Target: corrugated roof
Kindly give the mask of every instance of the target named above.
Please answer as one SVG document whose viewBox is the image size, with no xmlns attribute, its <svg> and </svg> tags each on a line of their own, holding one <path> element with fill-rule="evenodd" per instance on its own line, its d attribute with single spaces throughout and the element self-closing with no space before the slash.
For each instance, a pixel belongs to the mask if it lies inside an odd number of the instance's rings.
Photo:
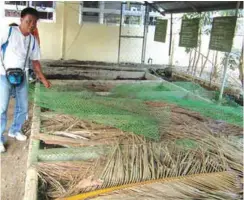
<svg viewBox="0 0 244 200">
<path fill-rule="evenodd" d="M 152 2 L 152 4 L 153 4 L 159 8 L 161 8 L 163 9 L 165 13 L 176 13 L 195 12 L 199 12 L 210 11 L 219 10 L 236 9 L 238 1 L 158 1 L 156 2 Z M 239 8 L 243 9 L 243 1 L 240 1 L 240 6 Z"/>
</svg>

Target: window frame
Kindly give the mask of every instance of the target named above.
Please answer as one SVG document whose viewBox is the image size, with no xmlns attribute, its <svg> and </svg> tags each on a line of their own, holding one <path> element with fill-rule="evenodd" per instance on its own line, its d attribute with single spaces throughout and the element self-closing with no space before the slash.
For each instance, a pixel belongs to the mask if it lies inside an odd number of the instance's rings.
<svg viewBox="0 0 244 200">
<path fill-rule="evenodd" d="M 104 23 L 104 14 L 112 14 L 121 15 L 121 10 L 115 9 L 106 9 L 105 6 L 105 1 L 99 1 L 99 8 L 87 8 L 83 6 L 83 2 L 80 2 L 80 6 L 79 23 L 80 25 L 84 23 L 85 24 L 94 24 L 112 26 L 120 26 L 120 23 Z M 139 16 L 140 18 L 140 24 L 127 24 L 123 23 L 122 26 L 129 26 L 138 27 L 144 24 L 144 12 L 143 5 L 141 5 L 141 9 L 142 10 L 138 11 L 125 10 L 125 5 L 124 3 L 122 10 L 123 8 L 123 15 L 121 20 L 124 22 L 124 17 L 129 15 L 130 16 Z M 95 12 L 99 13 L 99 22 L 85 22 L 82 20 L 83 12 Z M 122 4 L 122 1 L 121 2 Z"/>
<path fill-rule="evenodd" d="M 78 10 L 80 10 L 79 15 L 79 24 L 85 23 L 86 24 L 100 24 L 101 22 L 101 3 L 100 1 L 98 2 L 99 4 L 98 8 L 91 8 L 85 7 L 83 6 L 83 2 L 80 2 L 80 6 L 79 4 L 80 9 Z M 98 13 L 98 22 L 83 22 L 83 12 L 91 12 Z"/>
<path fill-rule="evenodd" d="M 11 19 L 9 20 L 14 20 L 18 17 L 10 17 L 5 15 L 6 10 L 23 11 L 22 10 L 28 6 L 28 1 L 26 1 L 26 5 L 25 6 L 19 5 L 13 5 L 5 4 L 5 0 L 3 3 L 3 17 L 6 18 Z"/>
<path fill-rule="evenodd" d="M 118 26 L 121 24 L 119 23 L 104 23 L 104 14 L 110 14 L 119 15 L 120 17 L 121 13 L 121 9 L 117 10 L 119 9 L 109 9 L 105 8 L 105 3 L 104 1 L 101 2 L 102 6 L 102 9 L 103 7 L 101 15 L 102 20 L 101 20 L 103 25 L 112 26 Z M 123 20 L 123 15 L 122 18 Z"/>
<path fill-rule="evenodd" d="M 53 14 L 53 19 L 39 19 L 38 22 L 53 23 L 57 22 L 56 21 L 56 3 L 57 2 L 53 1 L 53 8 L 46 8 L 44 9 L 40 7 L 36 7 L 32 5 L 32 2 L 35 2 L 33 1 L 26 1 L 26 6 L 15 5 L 11 5 L 5 4 L 5 0 L 3 3 L 3 17 L 13 21 L 16 20 L 17 17 L 11 17 L 5 16 L 5 10 L 10 10 L 21 11 L 25 8 L 29 6 L 29 7 L 36 8 L 37 11 L 40 12 L 52 12 Z"/>
</svg>

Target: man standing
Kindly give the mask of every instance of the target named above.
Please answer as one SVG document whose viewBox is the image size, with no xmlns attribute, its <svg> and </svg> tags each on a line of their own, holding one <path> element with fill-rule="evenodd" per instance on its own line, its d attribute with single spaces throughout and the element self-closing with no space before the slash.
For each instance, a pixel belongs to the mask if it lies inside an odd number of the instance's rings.
<svg viewBox="0 0 244 200">
<path fill-rule="evenodd" d="M 38 11 L 32 8 L 25 8 L 21 13 L 20 26 L 16 27 L 9 27 L 4 30 L 1 30 L 0 35 L 1 58 L 0 65 L 0 118 L 0 132 L 1 136 L 0 147 L 0 152 L 5 152 L 4 144 L 5 140 L 3 134 L 5 130 L 7 122 L 7 110 L 12 89 L 15 90 L 15 94 L 16 98 L 14 116 L 13 122 L 9 131 L 8 136 L 20 141 L 24 141 L 28 138 L 23 134 L 21 133 L 21 129 L 26 119 L 28 112 L 28 91 L 27 87 L 28 81 L 25 76 L 25 68 L 28 63 L 29 59 L 31 60 L 35 71 L 38 78 L 43 83 L 46 88 L 50 88 L 51 86 L 50 82 L 46 79 L 42 72 L 40 62 L 40 51 L 38 43 L 34 36 L 31 33 L 35 27 L 38 19 L 39 19 Z"/>
<path fill-rule="evenodd" d="M 33 69 L 32 61 L 30 60 L 28 67 L 29 66 L 28 74 L 29 76 L 29 81 L 33 81 L 35 79 L 35 75 Z M 35 26 L 31 33 L 36 39 L 39 45 L 39 49 L 40 47 L 40 41 L 39 32 L 37 26 Z M 11 23 L 11 24 L 8 25 L 10 26 L 19 26 L 19 25 L 15 23 Z M 14 98 L 14 93 L 13 96 Z"/>
</svg>

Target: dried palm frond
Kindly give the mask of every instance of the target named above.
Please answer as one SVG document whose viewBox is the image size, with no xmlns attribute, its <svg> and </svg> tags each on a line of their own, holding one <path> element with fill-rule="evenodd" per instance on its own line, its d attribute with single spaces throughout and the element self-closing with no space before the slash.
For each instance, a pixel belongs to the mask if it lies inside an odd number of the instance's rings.
<svg viewBox="0 0 244 200">
<path fill-rule="evenodd" d="M 48 196 L 52 198 L 65 197 L 97 189 L 101 189 L 133 183 L 164 178 L 175 177 L 182 177 L 187 175 L 228 171 L 238 174 L 237 181 L 242 175 L 243 168 L 242 153 L 242 145 L 236 143 L 234 139 L 216 133 L 212 128 L 208 126 L 209 121 L 193 112 L 187 112 L 177 108 L 175 113 L 172 114 L 169 127 L 165 128 L 163 123 L 159 126 L 163 130 L 161 140 L 165 142 L 156 143 L 148 142 L 141 136 L 125 133 L 114 128 L 101 126 L 94 123 L 83 121 L 67 116 L 56 117 L 50 124 L 50 119 L 42 124 L 47 125 L 44 129 L 52 131 L 52 135 L 43 134 L 43 137 L 49 137 L 47 141 L 56 142 L 59 137 L 59 141 L 66 140 L 63 144 L 67 143 L 68 139 L 75 146 L 101 144 L 124 144 L 115 146 L 113 153 L 105 158 L 100 159 L 87 162 L 82 162 L 77 164 L 87 168 L 80 170 L 70 167 L 68 171 L 73 173 L 62 176 L 64 170 L 59 163 L 44 164 L 39 171 L 44 183 L 48 183 Z M 163 119 L 165 113 L 167 114 L 166 108 L 163 114 L 155 109 L 151 109 L 151 114 L 155 115 L 159 119 Z M 181 140 L 189 140 L 195 144 L 189 148 L 184 145 L 179 145 L 177 142 Z M 103 183 L 94 187 L 93 183 L 102 178 Z M 207 199 L 215 198 L 215 191 L 209 191 L 212 196 L 207 195 Z M 219 191 L 217 195 L 220 200 L 219 195 L 230 195 L 223 191 Z M 71 138 L 79 136 L 89 138 L 88 140 L 81 138 L 79 140 Z M 64 135 L 70 135 L 66 138 L 60 136 L 60 131 Z M 50 138 L 55 136 L 56 140 L 51 141 Z M 57 125 L 58 129 L 53 128 L 53 124 Z M 186 186 L 194 188 L 195 184 Z M 201 193 L 200 188 L 196 196 Z M 90 187 L 82 187 L 85 185 L 90 185 Z M 56 164 L 55 168 L 49 167 Z M 54 168 L 58 173 L 53 173 Z M 94 176 L 93 180 L 88 177 Z M 65 124 L 62 120 L 66 120 Z M 237 133 L 240 130 L 236 129 Z"/>
<path fill-rule="evenodd" d="M 167 137 L 167 133 L 166 135 L 165 132 L 170 132 L 178 134 L 184 134 L 186 133 L 195 135 L 195 132 L 201 133 L 205 133 L 207 128 L 211 130 L 212 134 L 230 136 L 228 135 L 237 136 L 242 136 L 243 128 L 232 124 L 229 124 L 223 121 L 215 120 L 205 117 L 198 113 L 184 108 L 182 108 L 176 105 L 163 102 L 159 101 L 147 101 L 146 104 L 150 107 L 152 111 L 157 110 L 162 112 L 160 113 L 164 113 L 168 112 L 164 117 L 156 116 L 156 119 L 160 120 L 161 122 L 159 125 L 163 124 L 163 126 L 159 126 L 162 134 Z M 201 137 L 201 134 L 197 135 Z"/>
<path fill-rule="evenodd" d="M 100 159 L 91 161 L 87 170 L 77 171 L 76 169 L 76 175 L 71 175 L 71 177 L 61 177 L 55 174 L 51 176 L 61 184 L 64 185 L 65 191 L 62 188 L 58 190 L 56 189 L 57 185 L 52 180 L 51 184 L 55 186 L 49 186 L 49 196 L 53 198 L 65 197 L 98 189 L 102 189 L 127 184 L 164 178 L 177 177 L 181 177 L 189 175 L 205 173 L 221 172 L 229 169 L 231 165 L 234 166 L 239 166 L 239 163 L 234 163 L 237 161 L 233 159 L 233 163 L 228 163 L 228 161 L 222 153 L 221 147 L 214 150 L 214 151 L 209 148 L 204 148 L 200 147 L 195 149 L 186 149 L 179 147 L 172 142 L 164 143 L 148 143 L 144 142 L 143 144 L 125 145 L 119 145 L 115 147 L 113 153 L 109 156 L 103 159 L 103 163 Z M 87 179 L 91 175 L 96 175 L 95 180 L 99 179 L 103 180 L 103 184 L 94 188 L 93 186 L 86 188 L 77 186 L 83 179 Z M 45 165 L 41 167 L 40 175 L 44 178 L 47 183 L 49 178 L 46 174 L 50 175 L 51 174 L 46 172 Z M 83 173 L 88 170 L 90 173 Z M 62 175 L 61 170 L 55 170 L 59 171 Z M 98 165 L 94 163 L 101 163 Z M 96 174 L 94 174 L 95 172 L 100 172 Z"/>
<path fill-rule="evenodd" d="M 36 136 L 47 144 L 53 144 L 67 147 L 74 146 L 83 146 L 99 144 L 114 144 L 119 143 L 124 144 L 128 144 L 133 137 L 138 140 L 136 143 L 140 143 L 141 139 L 145 139 L 143 136 L 135 135 L 131 133 L 127 133 L 115 128 L 99 125 L 95 123 L 82 120 L 72 116 L 50 113 L 49 115 L 44 113 L 42 117 L 42 130 L 43 134 Z M 242 135 L 242 129 L 239 127 L 205 118 L 195 112 L 191 111 L 175 106 L 168 105 L 164 103 L 162 108 L 162 103 L 155 102 L 151 103 L 149 101 L 148 105 L 154 105 L 148 110 L 148 114 L 154 117 L 158 125 L 158 129 L 161 130 L 161 140 L 171 140 L 176 138 L 192 138 L 196 140 L 202 139 L 202 136 L 206 135 L 208 132 L 217 137 L 221 135 Z M 84 141 L 84 137 L 91 141 Z M 160 105 L 158 108 L 155 104 Z"/>
<path fill-rule="evenodd" d="M 61 198 L 57 200 L 76 200 L 93 199 L 97 200 L 118 199 L 132 200 L 140 199 L 144 200 L 149 199 L 156 200 L 163 199 L 167 200 L 180 199 L 217 199 L 221 200 L 232 199 L 237 199 L 241 197 L 241 187 L 235 183 L 236 179 L 235 173 L 225 172 L 212 173 L 204 174 L 199 174 L 182 177 L 167 178 L 136 183 L 109 188 L 81 194 L 76 196 L 65 198 Z"/>
<path fill-rule="evenodd" d="M 39 188 L 40 191 L 46 190 L 45 193 L 47 197 L 46 199 L 53 198 L 60 196 L 64 194 L 72 194 L 81 188 L 85 189 L 88 185 L 93 183 L 90 177 L 98 176 L 102 171 L 106 163 L 104 159 L 100 158 L 99 160 L 80 161 L 64 162 L 41 162 L 36 165 L 37 170 L 42 184 Z"/>
<path fill-rule="evenodd" d="M 111 127 L 97 124 L 92 122 L 81 120 L 72 116 L 66 115 L 62 115 L 51 113 L 49 115 L 45 114 L 41 117 L 43 118 L 42 123 L 42 133 L 34 136 L 35 140 L 36 139 L 42 140 L 45 144 L 57 145 L 67 147 L 74 147 L 95 145 L 110 144 L 112 145 L 120 143 L 121 144 L 128 144 L 131 140 L 135 143 L 141 143 L 145 138 L 141 136 L 126 132 L 124 132 L 116 128 Z"/>
<path fill-rule="evenodd" d="M 200 148 L 192 150 L 187 150 L 179 148 L 172 143 L 146 143 L 139 145 L 126 145 L 122 147 L 118 146 L 114 153 L 111 157 L 111 162 L 109 162 L 102 174 L 101 179 L 104 180 L 103 188 L 111 187 L 112 186 L 130 183 L 139 182 L 147 180 L 163 178 L 183 176 L 188 175 L 201 173 L 214 172 L 224 171 L 226 168 L 226 164 L 224 159 L 207 154 L 207 150 Z"/>
<path fill-rule="evenodd" d="M 183 139 L 184 140 L 189 139 L 197 144 L 195 145 L 204 149 L 207 149 L 209 153 L 210 154 L 216 157 L 221 157 L 225 159 L 227 163 L 228 168 L 235 170 L 241 174 L 242 174 L 243 170 L 243 150 L 242 145 L 240 145 L 237 141 L 232 139 L 231 137 L 227 137 L 223 135 L 219 135 L 217 136 L 212 134 L 210 129 L 203 124 L 201 125 L 205 127 L 205 132 L 198 130 L 193 133 L 184 132 L 180 132 L 180 134 L 176 132 L 168 132 L 166 136 L 166 140 L 179 140 Z"/>
</svg>

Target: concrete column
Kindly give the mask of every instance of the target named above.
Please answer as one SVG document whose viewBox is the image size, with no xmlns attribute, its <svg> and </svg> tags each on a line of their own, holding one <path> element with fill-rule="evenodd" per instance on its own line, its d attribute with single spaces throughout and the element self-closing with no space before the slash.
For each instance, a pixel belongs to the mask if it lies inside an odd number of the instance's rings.
<svg viewBox="0 0 244 200">
<path fill-rule="evenodd" d="M 61 42 L 61 58 L 64 59 L 65 59 L 65 46 L 66 30 L 66 11 L 65 13 L 66 2 L 64 1 L 60 6 L 64 7 L 61 9 L 63 9 L 62 16 L 62 27 Z"/>
</svg>

